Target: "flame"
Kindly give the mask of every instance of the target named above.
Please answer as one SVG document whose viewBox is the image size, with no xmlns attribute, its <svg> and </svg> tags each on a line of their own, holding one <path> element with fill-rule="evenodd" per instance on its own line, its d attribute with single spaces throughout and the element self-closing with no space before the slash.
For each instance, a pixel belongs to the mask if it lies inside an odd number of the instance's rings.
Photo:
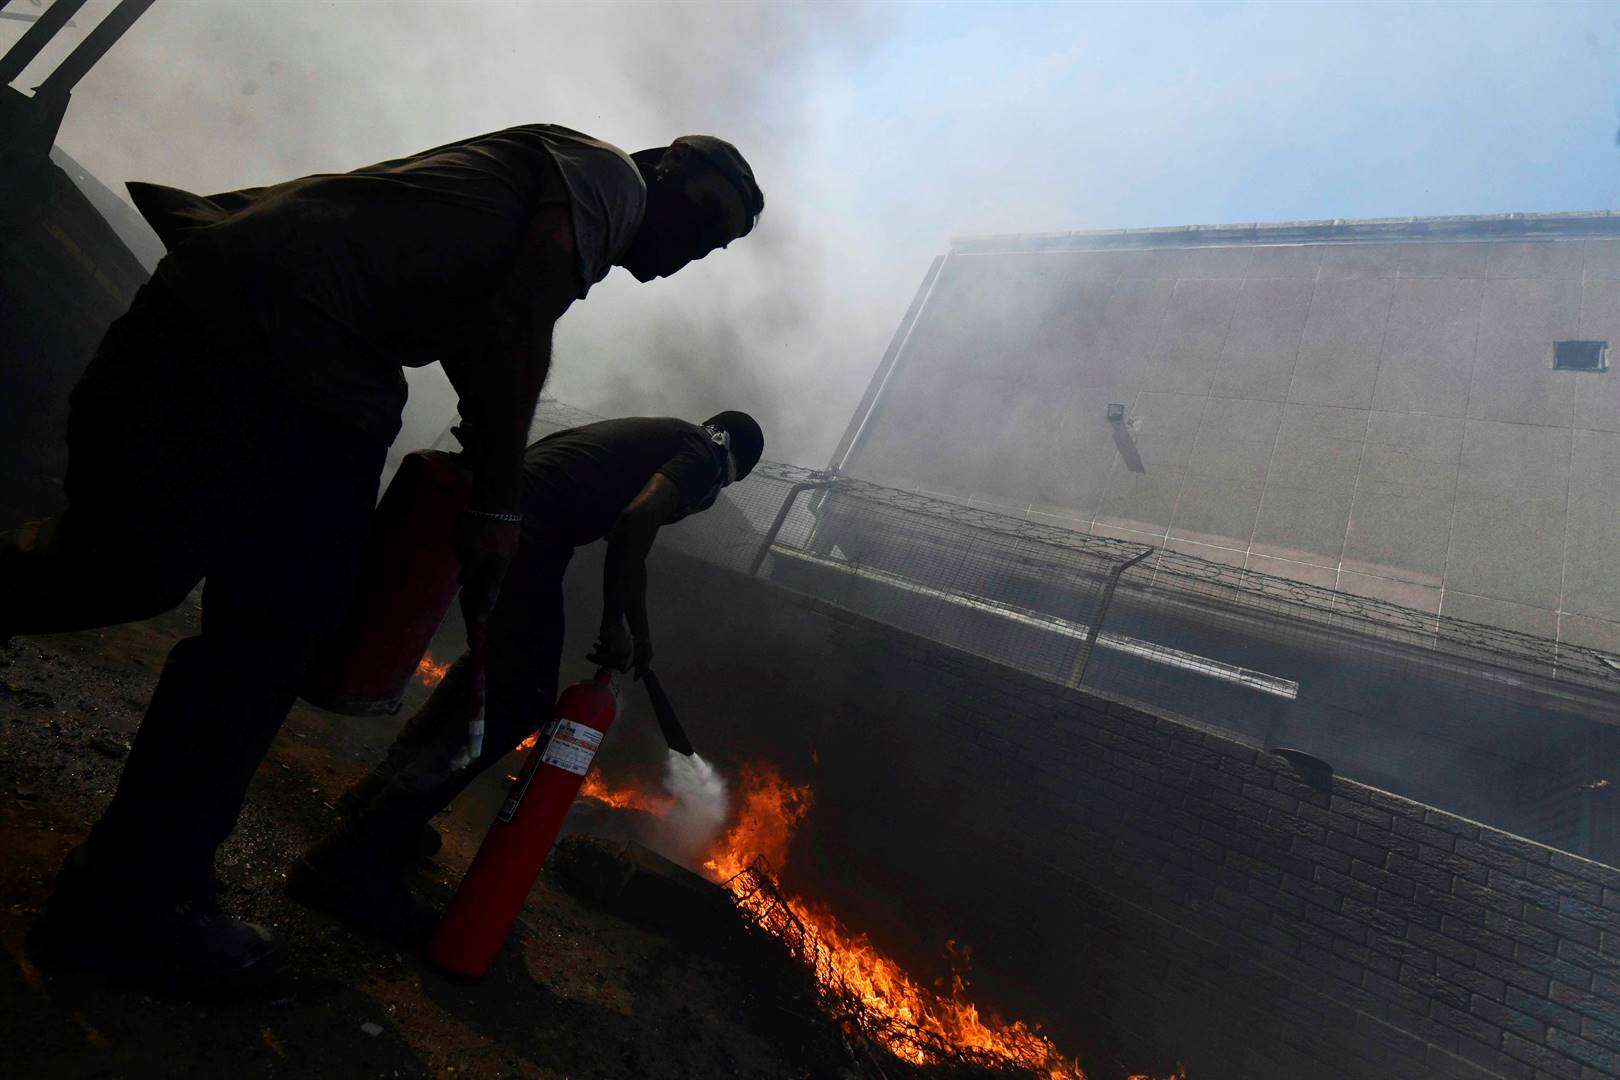
<svg viewBox="0 0 1620 1080">
<path fill-rule="evenodd" d="M 592 767 L 579 788 L 579 796 L 595 799 L 616 809 L 640 810 L 657 816 L 664 816 L 674 805 L 675 800 L 669 796 L 652 793 L 635 786 L 614 787 L 606 781 L 599 768 Z M 521 741 L 514 750 L 520 751 L 534 747 L 539 739 L 538 732 Z M 516 775 L 510 775 L 509 780 L 516 780 Z"/>
<path fill-rule="evenodd" d="M 913 1028 L 951 1047 L 1011 1061 L 1057 1080 L 1085 1080 L 1079 1065 L 1063 1057 L 1050 1040 L 1019 1020 L 1007 1024 L 985 1015 L 965 997 L 966 983 L 960 971 L 953 975 L 948 993 L 941 993 L 919 984 L 894 961 L 876 949 L 865 935 L 850 931 L 831 913 L 784 893 L 783 898 L 792 914 L 818 938 L 827 955 L 827 969 L 815 973 L 823 983 L 840 983 L 878 1017 L 899 1022 L 891 1035 L 877 1037 L 895 1056 L 918 1065 L 935 1064 L 927 1050 L 904 1033 Z M 732 892 L 743 912 L 759 921 L 765 901 L 738 875 L 758 861 L 777 868 L 783 865 L 794 833 L 812 806 L 810 788 L 791 784 L 770 769 L 756 765 L 743 768 L 739 780 L 741 798 L 734 825 L 714 844 L 703 868 Z"/>
<path fill-rule="evenodd" d="M 669 797 L 648 793 L 634 787 L 616 788 L 610 787 L 603 778 L 599 769 L 593 768 L 587 775 L 580 789 L 580 795 L 596 799 L 615 808 L 640 810 L 656 815 L 664 815 L 673 806 L 674 800 Z"/>
<path fill-rule="evenodd" d="M 785 864 L 788 847 L 794 834 L 811 807 L 812 800 L 809 788 L 789 784 L 767 767 L 749 764 L 742 767 L 739 777 L 740 801 L 733 825 L 712 847 L 703 866 L 716 881 L 724 882 L 735 878 L 758 859 L 772 867 L 779 868 Z"/>
<path fill-rule="evenodd" d="M 431 688 L 437 686 L 442 680 L 450 667 L 449 663 L 437 663 L 430 654 L 424 654 L 417 667 L 416 674 L 424 687 Z"/>
<path fill-rule="evenodd" d="M 783 892 L 781 898 L 796 919 L 817 938 L 827 963 L 813 972 L 822 983 L 855 993 L 869 1012 L 894 1025 L 877 1039 L 898 1058 L 919 1065 L 936 1064 L 922 1041 L 907 1036 L 913 1030 L 955 1049 L 1009 1061 L 1053 1080 L 1086 1080 L 1079 1063 L 1064 1057 L 1049 1039 L 1021 1021 L 1005 1022 L 981 1012 L 966 996 L 968 949 L 948 941 L 954 969 L 946 991 L 927 989 L 874 947 L 865 935 L 849 931 L 834 914 Z M 793 836 L 814 802 L 809 787 L 791 784 L 767 766 L 753 764 L 740 769 L 737 805 L 732 826 L 711 845 L 702 869 L 731 892 L 741 912 L 770 933 L 782 923 L 766 920 L 772 900 L 753 890 L 744 871 L 761 864 L 771 868 L 784 866 Z M 593 768 L 580 791 L 615 807 L 630 807 L 662 815 L 670 809 L 674 800 L 630 786 L 613 787 Z M 1183 1067 L 1163 1080 L 1187 1080 Z M 1151 1075 L 1134 1074 L 1128 1080 L 1156 1080 Z"/>
</svg>

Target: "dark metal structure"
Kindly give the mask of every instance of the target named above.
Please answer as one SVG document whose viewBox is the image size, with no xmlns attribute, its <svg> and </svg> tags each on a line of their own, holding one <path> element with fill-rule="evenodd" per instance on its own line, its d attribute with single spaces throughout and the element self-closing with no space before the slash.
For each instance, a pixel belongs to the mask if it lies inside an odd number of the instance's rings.
<svg viewBox="0 0 1620 1080">
<path fill-rule="evenodd" d="M 68 392 L 111 321 L 123 312 L 149 271 L 77 183 L 52 157 L 53 144 L 78 82 L 151 5 L 152 0 L 123 0 L 95 26 L 29 96 L 10 86 L 81 9 L 84 0 L 59 0 L 44 10 L 0 60 L 0 222 L 0 528 L 54 511 L 61 503 L 60 482 L 65 460 L 64 433 Z"/>
</svg>

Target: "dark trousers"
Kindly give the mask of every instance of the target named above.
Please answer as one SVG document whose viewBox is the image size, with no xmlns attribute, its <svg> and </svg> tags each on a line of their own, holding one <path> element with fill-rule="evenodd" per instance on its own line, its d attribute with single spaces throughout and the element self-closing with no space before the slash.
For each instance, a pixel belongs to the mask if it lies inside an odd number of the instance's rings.
<svg viewBox="0 0 1620 1080">
<path fill-rule="evenodd" d="M 67 511 L 38 543 L 0 548 L 0 629 L 14 634 L 65 631 L 150 617 L 174 606 L 205 578 L 201 632 L 176 644 L 168 657 L 111 804 L 91 834 L 91 864 L 160 899 L 186 894 L 208 878 L 215 849 L 235 827 L 249 781 L 292 705 L 317 632 L 344 614 L 386 449 L 276 392 L 261 372 L 275 357 L 220 350 L 199 334 L 188 314 L 155 283 L 142 289 L 128 313 L 113 325 L 71 399 Z"/>
<path fill-rule="evenodd" d="M 502 758 L 549 719 L 556 699 L 565 625 L 563 579 L 574 548 L 541 505 L 525 504 L 522 542 L 504 580 L 489 626 L 483 749 L 478 759 L 463 761 L 467 738 L 467 656 L 455 662 L 423 708 L 413 715 L 390 748 L 385 762 L 362 783 L 356 827 L 380 847 L 405 851 L 415 840 L 416 830 L 445 807 L 482 772 Z"/>
</svg>

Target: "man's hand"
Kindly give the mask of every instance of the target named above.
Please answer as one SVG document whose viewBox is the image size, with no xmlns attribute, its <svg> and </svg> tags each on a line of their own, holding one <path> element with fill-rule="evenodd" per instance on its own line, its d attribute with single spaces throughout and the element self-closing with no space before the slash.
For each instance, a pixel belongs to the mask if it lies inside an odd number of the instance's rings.
<svg viewBox="0 0 1620 1080">
<path fill-rule="evenodd" d="M 611 638 L 619 651 L 615 654 L 621 658 L 615 666 L 618 670 L 633 669 L 638 680 L 649 671 L 652 654 L 646 607 L 646 558 L 660 527 L 681 517 L 682 503 L 678 488 L 662 474 L 654 474 L 633 501 L 620 514 L 608 536 L 608 548 L 604 561 L 603 642 Z M 624 633 L 627 621 L 630 634 Z"/>
<path fill-rule="evenodd" d="M 653 651 L 650 639 L 646 636 L 632 637 L 620 623 L 602 627 L 592 651 L 587 657 L 588 661 L 599 666 L 622 672 L 633 671 L 635 678 L 640 679 L 650 670 Z"/>
<path fill-rule="evenodd" d="M 629 668 L 634 660 L 636 646 L 621 620 L 610 623 L 605 623 L 600 627 L 598 637 L 591 652 L 587 656 L 588 661 L 598 666 L 621 672 Z"/>
</svg>

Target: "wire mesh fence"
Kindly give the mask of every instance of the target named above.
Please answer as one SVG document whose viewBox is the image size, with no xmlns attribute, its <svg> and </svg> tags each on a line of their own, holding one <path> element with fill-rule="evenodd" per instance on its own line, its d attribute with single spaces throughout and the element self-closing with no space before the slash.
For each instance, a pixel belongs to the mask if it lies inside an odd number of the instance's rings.
<svg viewBox="0 0 1620 1080">
<path fill-rule="evenodd" d="M 1079 533 L 942 498 L 765 460 L 708 511 L 666 531 L 659 544 L 736 572 L 756 576 L 923 637 L 1060 683 L 1108 695 L 1267 745 L 1304 751 L 1350 777 L 1579 853 L 1616 861 L 1620 748 L 1620 660 L 1593 650 L 1284 579 L 1157 548 Z M 595 417 L 548 402 L 536 430 L 554 430 Z"/>
</svg>

